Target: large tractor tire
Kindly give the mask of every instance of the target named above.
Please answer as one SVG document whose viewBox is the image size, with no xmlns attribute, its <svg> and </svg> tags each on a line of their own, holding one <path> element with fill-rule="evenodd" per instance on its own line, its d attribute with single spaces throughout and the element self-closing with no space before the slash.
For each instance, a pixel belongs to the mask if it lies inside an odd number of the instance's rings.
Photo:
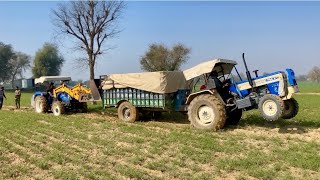
<svg viewBox="0 0 320 180">
<path fill-rule="evenodd" d="M 37 96 L 35 99 L 35 111 L 38 113 L 44 113 L 48 112 L 48 108 L 49 110 L 47 100 L 44 96 Z"/>
<path fill-rule="evenodd" d="M 224 126 L 226 119 L 226 111 L 224 106 L 220 100 L 215 96 L 214 95 L 204 94 L 205 95 L 200 95 L 194 98 L 191 102 L 188 108 L 188 118 L 192 125 L 197 128 L 199 129 L 203 129 L 216 131 L 224 127 Z"/>
<path fill-rule="evenodd" d="M 237 125 L 241 119 L 242 115 L 242 109 L 237 109 L 233 111 L 229 113 L 228 112 L 228 116 L 226 120 L 225 126 L 233 125 Z"/>
<path fill-rule="evenodd" d="M 275 95 L 269 94 L 267 94 L 263 96 L 259 101 L 258 107 L 261 114 L 263 118 L 269 121 L 273 121 L 277 120 L 281 117 L 283 113 L 285 108 L 285 104 L 283 100 L 279 97 Z"/>
<path fill-rule="evenodd" d="M 285 119 L 290 119 L 296 116 L 299 110 L 299 106 L 297 101 L 293 98 L 289 99 L 284 101 L 285 106 L 284 111 L 282 115 L 282 118 Z"/>
<path fill-rule="evenodd" d="M 125 101 L 120 104 L 118 108 L 118 118 L 123 121 L 126 122 L 133 122 L 138 120 L 139 118 L 139 113 L 138 109 L 129 102 Z"/>
<path fill-rule="evenodd" d="M 65 114 L 65 108 L 63 104 L 59 101 L 54 101 L 52 105 L 52 111 L 54 115 L 55 116 L 59 116 L 63 114 Z"/>
</svg>

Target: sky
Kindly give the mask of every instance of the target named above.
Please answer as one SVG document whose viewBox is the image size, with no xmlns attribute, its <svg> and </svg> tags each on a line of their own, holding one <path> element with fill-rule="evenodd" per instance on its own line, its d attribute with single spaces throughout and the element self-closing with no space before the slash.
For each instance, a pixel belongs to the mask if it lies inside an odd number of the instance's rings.
<svg viewBox="0 0 320 180">
<path fill-rule="evenodd" d="M 166 1 L 154 2 L 146 1 L 140 2 L 128 1 L 119 23 L 122 32 L 106 43 L 106 47 L 114 47 L 100 58 L 96 67 L 96 76 L 117 73 L 124 73 L 141 72 L 139 61 L 151 43 L 162 43 L 170 47 L 177 43 L 182 43 L 192 49 L 187 63 L 183 65 L 181 69 L 186 69 L 205 61 L 217 58 L 236 60 L 240 71 L 245 72 L 241 58 L 242 52 L 246 53 L 246 58 L 248 66 L 251 71 L 258 69 L 260 73 L 284 70 L 289 67 L 295 70 L 296 74 L 306 74 L 314 65 L 320 65 L 320 2 L 211 2 L 207 1 L 197 2 L 184 1 L 174 2 Z M 69 38 L 56 41 L 54 27 L 51 22 L 53 9 L 57 8 L 58 1 L 44 2 L 38 1 L 32 2 L 22 1 L 0 1 L 0 41 L 13 46 L 14 50 L 26 53 L 33 57 L 38 49 L 46 42 L 58 43 L 59 49 L 66 61 L 62 69 L 61 75 L 71 76 L 75 80 L 81 79 L 85 80 L 89 78 L 89 70 L 78 66 L 75 60 L 83 55 L 72 49 L 74 41 Z M 31 72 L 26 72 L 25 77 L 31 77 Z"/>
</svg>

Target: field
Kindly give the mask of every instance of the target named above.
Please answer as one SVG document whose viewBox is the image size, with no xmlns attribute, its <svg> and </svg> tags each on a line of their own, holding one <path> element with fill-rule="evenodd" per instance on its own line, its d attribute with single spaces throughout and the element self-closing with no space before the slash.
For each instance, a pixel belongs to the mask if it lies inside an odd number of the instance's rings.
<svg viewBox="0 0 320 180">
<path fill-rule="evenodd" d="M 92 112 L 88 114 L 71 114 L 55 118 L 52 114 L 37 114 L 26 108 L 15 110 L 11 107 L 6 107 L 0 113 L 0 179 L 104 179 L 244 179 L 320 179 L 320 118 L 319 109 L 320 95 L 295 95 L 300 105 L 300 112 L 293 120 L 281 120 L 274 122 L 267 122 L 260 118 L 257 111 L 245 112 L 243 118 L 238 126 L 226 128 L 218 132 L 199 131 L 191 127 L 185 117 L 179 114 L 165 114 L 160 120 L 146 120 L 131 124 L 119 122 L 113 111 L 108 111 L 103 114 L 95 112 L 100 106 L 90 106 Z M 27 107 L 30 103 L 30 94 L 24 93 L 22 99 L 22 105 Z M 5 105 L 14 105 L 13 93 L 7 93 L 8 98 Z"/>
<path fill-rule="evenodd" d="M 320 93 L 320 83 L 313 82 L 309 82 L 307 81 L 305 82 L 298 82 L 299 87 L 301 92 L 304 93 Z"/>
</svg>

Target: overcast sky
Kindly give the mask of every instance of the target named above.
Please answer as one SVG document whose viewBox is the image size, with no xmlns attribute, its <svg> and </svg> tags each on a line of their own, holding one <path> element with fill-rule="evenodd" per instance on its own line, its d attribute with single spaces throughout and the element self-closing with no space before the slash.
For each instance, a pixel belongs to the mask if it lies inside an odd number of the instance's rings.
<svg viewBox="0 0 320 180">
<path fill-rule="evenodd" d="M 297 74 L 305 74 L 315 65 L 320 65 L 320 2 L 135 2 L 129 1 L 119 25 L 123 31 L 115 39 L 108 41 L 106 45 L 116 47 L 100 58 L 96 70 L 96 77 L 103 74 L 135 72 L 140 72 L 139 59 L 148 48 L 151 43 L 163 43 L 169 46 L 179 42 L 184 44 L 192 49 L 188 63 L 181 68 L 185 69 L 204 61 L 216 58 L 232 59 L 238 61 L 240 70 L 244 72 L 241 60 L 241 54 L 245 51 L 248 65 L 251 70 L 259 69 L 261 73 L 282 70 L 288 67 L 293 68 Z M 52 9 L 56 8 L 58 2 L 0 2 L 0 41 L 12 45 L 16 51 L 21 51 L 33 56 L 38 49 L 46 42 L 55 42 L 53 26 L 51 23 Z M 59 49 L 66 60 L 61 75 L 71 75 L 74 80 L 81 79 L 85 80 L 89 78 L 88 70 L 79 68 L 75 64 L 74 59 L 82 55 L 69 48 L 73 41 L 64 39 L 64 44 L 59 44 Z M 31 76 L 30 72 L 25 76 Z"/>
</svg>

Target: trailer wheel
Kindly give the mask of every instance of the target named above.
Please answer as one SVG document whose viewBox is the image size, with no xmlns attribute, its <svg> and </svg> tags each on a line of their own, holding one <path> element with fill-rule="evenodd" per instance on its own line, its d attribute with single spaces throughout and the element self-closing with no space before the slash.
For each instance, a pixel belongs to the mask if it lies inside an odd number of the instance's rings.
<svg viewBox="0 0 320 180">
<path fill-rule="evenodd" d="M 275 95 L 270 94 L 266 94 L 259 100 L 259 104 L 258 107 L 263 118 L 269 121 L 274 121 L 279 119 L 282 115 L 284 111 L 285 105 L 283 100 L 279 97 Z"/>
<path fill-rule="evenodd" d="M 226 111 L 224 106 L 221 102 L 216 96 L 207 94 L 203 94 L 205 95 L 200 95 L 194 98 L 191 102 L 188 108 L 188 118 L 192 125 L 195 127 L 199 129 L 204 129 L 216 131 L 220 129 L 224 126 L 226 119 Z"/>
<path fill-rule="evenodd" d="M 226 120 L 225 126 L 233 125 L 237 125 L 241 119 L 242 115 L 242 109 L 237 109 L 233 111 L 229 113 L 228 112 L 228 116 Z"/>
<path fill-rule="evenodd" d="M 285 119 L 290 119 L 296 116 L 299 110 L 299 106 L 297 101 L 293 98 L 289 99 L 284 101 L 285 106 L 284 111 L 282 115 L 282 118 Z"/>
<path fill-rule="evenodd" d="M 138 109 L 129 102 L 126 101 L 121 103 L 118 108 L 118 118 L 123 121 L 126 122 L 133 122 L 139 119 L 139 114 Z"/>
<path fill-rule="evenodd" d="M 37 96 L 35 99 L 35 111 L 38 113 L 46 113 L 48 110 L 48 106 L 46 98 L 43 96 Z"/>
<path fill-rule="evenodd" d="M 63 104 L 59 101 L 54 101 L 52 105 L 52 111 L 55 117 L 56 116 L 60 116 L 60 115 L 65 113 L 65 108 Z"/>
</svg>

